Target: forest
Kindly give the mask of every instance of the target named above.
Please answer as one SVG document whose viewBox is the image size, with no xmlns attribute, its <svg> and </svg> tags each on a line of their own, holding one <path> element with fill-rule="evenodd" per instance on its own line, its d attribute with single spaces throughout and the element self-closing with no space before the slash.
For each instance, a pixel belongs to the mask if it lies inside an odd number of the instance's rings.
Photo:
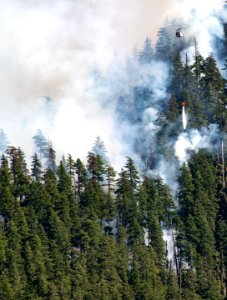
<svg viewBox="0 0 227 300">
<path fill-rule="evenodd" d="M 88 152 L 86 162 L 69 154 L 58 162 L 53 146 L 44 136 L 41 130 L 37 130 L 33 138 L 35 149 L 30 168 L 22 148 L 10 145 L 3 128 L 0 132 L 0 149 L 2 154 L 0 168 L 0 299 L 7 300 L 70 299 L 83 300 L 101 299 L 150 300 L 190 300 L 194 299 L 217 300 L 227 299 L 227 178 L 226 168 L 227 154 L 226 148 L 227 138 L 227 96 L 226 81 L 218 68 L 216 59 L 212 53 L 206 58 L 200 54 L 196 39 L 192 41 L 194 48 L 193 62 L 189 62 L 187 55 L 181 57 L 180 52 L 184 47 L 183 43 L 171 44 L 171 27 L 160 28 L 158 41 L 154 50 L 150 38 L 146 39 L 143 49 L 137 52 L 128 66 L 128 76 L 135 73 L 138 67 L 149 74 L 151 68 L 155 67 L 154 62 L 161 61 L 168 64 L 170 71 L 166 85 L 167 92 L 162 96 L 166 101 L 161 105 L 149 83 L 143 81 L 131 87 L 130 94 L 125 93 L 116 100 L 115 114 L 119 117 L 119 128 L 125 120 L 135 128 L 135 134 L 131 143 L 140 160 L 140 166 L 130 157 L 126 157 L 121 171 L 117 173 L 108 158 L 108 153 L 100 136 L 95 140 L 93 148 Z M 213 145 L 208 149 L 204 147 L 196 151 L 191 150 L 189 159 L 181 165 L 177 160 L 172 145 L 182 131 L 181 119 L 182 101 L 186 101 L 186 107 L 189 117 L 187 130 L 206 128 L 215 123 L 219 134 L 213 138 Z M 177 191 L 173 192 L 172 187 L 167 184 L 160 175 L 152 176 L 150 172 L 158 166 L 160 159 L 176 165 L 176 172 Z M 155 120 L 156 129 L 150 136 L 144 128 L 144 111 L 152 107 L 159 112 Z M 173 248 L 164 240 L 163 231 L 168 230 Z M 101 79 L 100 85 L 108 85 L 107 80 Z M 223 67 L 227 69 L 227 60 Z"/>
</svg>

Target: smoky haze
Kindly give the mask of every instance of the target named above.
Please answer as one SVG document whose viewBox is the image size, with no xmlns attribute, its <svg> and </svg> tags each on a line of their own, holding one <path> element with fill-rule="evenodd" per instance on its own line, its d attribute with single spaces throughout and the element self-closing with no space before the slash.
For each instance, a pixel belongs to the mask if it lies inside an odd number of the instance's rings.
<svg viewBox="0 0 227 300">
<path fill-rule="evenodd" d="M 155 37 L 163 18 L 167 1 L 163 1 L 159 4 L 155 1 L 142 0 L 130 1 L 109 1 L 93 0 L 75 1 L 71 0 L 43 1 L 20 1 L 12 0 L 6 1 L 0 0 L 0 17 L 1 21 L 0 30 L 1 47 L 0 52 L 1 78 L 0 83 L 2 98 L 6 98 L 17 102 L 32 99 L 48 94 L 55 98 L 68 92 L 67 86 L 72 83 L 78 93 L 83 89 L 82 81 L 92 63 L 96 62 L 102 69 L 109 64 L 115 55 L 123 56 L 131 52 L 135 45 L 141 46 L 147 36 Z"/>
<path fill-rule="evenodd" d="M 136 45 L 140 47 L 147 36 L 155 37 L 163 18 L 167 1 L 160 2 L 144 0 L 128 1 L 117 1 L 85 0 L 81 1 L 65 0 L 48 1 L 44 0 L 34 1 L 0 0 L 0 38 L 1 42 L 0 53 L 0 90 L 1 96 L 0 127 L 5 130 L 12 144 L 19 145 L 30 155 L 33 150 L 28 145 L 28 137 L 32 137 L 36 128 L 41 128 L 48 137 L 55 140 L 53 142 L 63 150 L 61 145 L 63 142 L 68 151 L 77 150 L 76 154 L 81 155 L 87 152 L 98 135 L 103 136 L 106 144 L 116 136 L 113 121 L 106 118 L 106 113 L 98 103 L 88 103 L 84 91 L 88 85 L 88 74 L 95 63 L 102 71 L 110 64 L 114 57 L 118 56 L 122 59 L 127 54 L 131 54 L 133 49 Z M 43 96 L 50 96 L 54 101 L 58 113 L 53 125 L 44 117 L 45 107 Z M 65 138 L 65 130 L 82 141 L 79 153 L 69 136 Z M 83 130 L 83 136 L 75 132 L 79 122 Z M 121 147 L 116 140 L 115 145 L 115 152 L 118 153 Z M 86 124 L 89 118 L 90 125 Z"/>
<path fill-rule="evenodd" d="M 51 139 L 56 150 L 81 157 L 91 149 L 93 143 L 97 136 L 101 136 L 108 150 L 112 151 L 111 156 L 119 162 L 119 156 L 131 155 L 132 150 L 126 141 L 119 140 L 119 132 L 111 108 L 105 108 L 96 94 L 87 92 L 90 86 L 89 73 L 96 64 L 103 74 L 113 60 L 118 61 L 118 77 L 125 76 L 123 71 L 120 75 L 121 62 L 125 57 L 132 55 L 134 47 L 141 48 L 146 37 L 150 36 L 155 44 L 157 33 L 166 18 L 181 17 L 186 21 L 194 18 L 193 8 L 196 13 L 196 24 L 204 24 L 200 27 L 204 30 L 209 26 L 215 24 L 215 28 L 219 28 L 217 22 L 212 18 L 207 21 L 210 12 L 220 7 L 220 1 L 185 1 L 173 0 L 169 1 L 143 0 L 85 0 L 81 1 L 71 0 L 58 0 L 54 1 L 46 0 L 0 0 L 0 97 L 1 101 L 0 120 L 0 128 L 4 129 L 13 145 L 22 147 L 29 157 L 34 151 L 29 141 L 35 133 L 36 129 L 40 128 L 47 137 Z M 55 114 L 52 120 L 47 116 L 44 96 L 49 96 L 53 99 Z M 161 81 L 161 87 L 155 87 L 157 91 L 165 90 L 165 83 L 161 79 L 167 76 L 165 65 L 159 71 L 157 82 Z M 112 98 L 119 96 L 111 85 L 107 94 Z M 204 50 L 208 49 L 209 39 L 206 34 L 207 39 L 203 42 Z M 126 88 L 130 78 L 124 78 L 126 84 L 122 89 Z M 194 27 L 193 32 L 198 31 L 198 27 Z"/>
</svg>

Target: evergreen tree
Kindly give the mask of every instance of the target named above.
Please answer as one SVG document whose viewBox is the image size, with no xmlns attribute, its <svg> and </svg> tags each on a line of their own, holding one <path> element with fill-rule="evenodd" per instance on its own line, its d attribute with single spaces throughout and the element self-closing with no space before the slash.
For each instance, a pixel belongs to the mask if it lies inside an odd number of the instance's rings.
<svg viewBox="0 0 227 300">
<path fill-rule="evenodd" d="M 87 171 L 85 167 L 81 161 L 82 160 L 78 159 L 77 160 L 75 164 L 75 171 L 77 175 L 77 195 L 79 200 L 80 200 L 81 194 L 86 185 L 87 181 Z"/>
<path fill-rule="evenodd" d="M 99 155 L 101 159 L 104 163 L 104 164 L 108 164 L 109 162 L 109 160 L 107 156 L 107 151 L 105 146 L 104 143 L 99 136 L 98 136 L 95 141 L 94 145 L 92 149 L 92 152 L 97 156 Z"/>
<path fill-rule="evenodd" d="M 115 183 L 114 181 L 116 174 L 116 173 L 113 168 L 109 165 L 107 168 L 106 172 L 107 190 L 107 197 L 106 195 L 107 200 L 106 207 L 106 211 L 105 215 L 107 222 L 111 223 L 109 222 L 114 218 L 116 210 L 114 198 Z"/>
<path fill-rule="evenodd" d="M 131 266 L 130 277 L 129 281 L 132 286 L 134 290 L 135 295 L 135 299 L 152 299 L 156 300 L 160 299 L 164 299 L 165 294 L 165 290 L 163 285 L 160 279 L 158 269 L 156 266 L 156 259 L 155 254 L 152 248 L 147 248 L 143 245 L 138 245 L 133 248 Z"/>
<path fill-rule="evenodd" d="M 33 138 L 35 145 L 36 150 L 39 156 L 39 158 L 40 160 L 46 156 L 48 152 L 48 142 L 46 138 L 44 136 L 41 130 L 39 129 L 38 129 L 36 134 L 33 137 Z"/>
<path fill-rule="evenodd" d="M 180 290 L 178 285 L 176 273 L 174 271 L 171 265 L 170 266 L 167 277 L 167 283 L 166 300 L 180 300 L 182 299 Z"/>
<path fill-rule="evenodd" d="M 48 150 L 46 156 L 47 159 L 46 164 L 47 168 L 51 169 L 54 173 L 55 172 L 57 168 L 55 158 L 56 160 L 56 155 L 55 151 L 52 147 L 52 145 L 50 142 L 48 145 Z"/>
<path fill-rule="evenodd" d="M 35 153 L 33 157 L 32 164 L 32 170 L 31 168 L 32 173 L 31 174 L 35 181 L 39 182 L 41 180 L 42 172 L 41 167 L 41 163 L 39 159 L 37 154 Z"/>
<path fill-rule="evenodd" d="M 104 180 L 103 176 L 105 171 L 104 164 L 104 163 L 100 155 L 96 155 L 95 153 L 91 152 L 88 153 L 87 164 L 87 168 L 91 175 L 93 179 L 98 181 L 100 182 Z"/>
<path fill-rule="evenodd" d="M 7 153 L 9 155 L 10 159 L 10 163 L 11 173 L 13 177 L 14 188 L 14 192 L 15 196 L 19 198 L 20 201 L 24 200 L 25 194 L 27 193 L 29 182 L 28 171 L 26 165 L 25 156 L 23 152 L 22 152 L 20 148 L 19 148 L 12 147 L 8 148 Z"/>
<path fill-rule="evenodd" d="M 69 174 L 72 184 L 74 184 L 75 168 L 76 168 L 75 163 L 71 155 L 69 153 L 66 164 L 68 174 Z"/>
<path fill-rule="evenodd" d="M 177 53 L 174 59 L 173 64 L 172 77 L 170 87 L 171 93 L 176 96 L 178 103 L 181 103 L 183 99 L 184 80 L 183 77 L 184 73 L 184 69 L 183 64 L 181 60 L 180 53 Z"/>
<path fill-rule="evenodd" d="M 141 63 L 150 63 L 152 61 L 153 57 L 153 52 L 151 40 L 148 38 L 147 38 L 144 43 L 144 45 L 143 49 L 140 53 L 139 55 L 139 59 Z"/>
</svg>

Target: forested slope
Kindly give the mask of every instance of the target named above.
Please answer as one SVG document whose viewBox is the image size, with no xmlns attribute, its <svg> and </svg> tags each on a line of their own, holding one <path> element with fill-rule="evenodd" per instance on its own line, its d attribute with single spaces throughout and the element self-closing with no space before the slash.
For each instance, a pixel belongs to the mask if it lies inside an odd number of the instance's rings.
<svg viewBox="0 0 227 300">
<path fill-rule="evenodd" d="M 31 299 L 79 299 L 139 299 L 155 300 L 194 299 L 217 300 L 226 299 L 227 253 L 227 206 L 226 161 L 227 102 L 225 80 L 219 71 L 213 54 L 205 58 L 200 55 L 196 41 L 194 41 L 195 54 L 193 62 L 189 62 L 187 56 L 182 59 L 179 52 L 184 45 L 173 46 L 169 53 L 168 28 L 163 28 L 159 34 L 159 40 L 154 52 L 148 38 L 143 49 L 127 65 L 127 77 L 133 76 L 135 84 L 115 100 L 115 110 L 121 130 L 126 122 L 133 129 L 128 141 L 141 163 L 140 170 L 129 156 L 118 175 L 108 160 L 101 138 L 97 139 L 92 151 L 88 153 L 86 163 L 69 155 L 57 163 L 55 149 L 45 139 L 40 129 L 34 137 L 36 152 L 32 158 L 31 168 L 27 166 L 25 155 L 21 149 L 13 146 L 8 146 L 7 139 L 2 129 L 0 148 L 2 155 L 0 169 L 0 299 Z M 192 129 L 200 130 L 214 124 L 218 129 L 218 134 L 213 137 L 213 143 L 209 149 L 190 149 L 186 162 L 181 165 L 174 153 L 174 145 L 178 137 L 183 132 L 181 121 L 182 101 L 186 101 L 186 107 L 189 118 L 186 133 Z M 160 176 L 151 176 L 161 160 L 175 165 L 175 180 L 178 185 L 177 191 L 166 184 Z M 165 70 L 164 63 L 168 63 L 169 73 L 164 87 L 155 88 L 152 82 L 160 66 Z M 173 245 L 172 251 L 163 238 L 163 229 L 168 229 Z M 106 79 L 101 81 L 102 88 L 111 85 Z M 146 121 L 154 116 L 152 127 Z M 162 175 L 167 175 L 170 170 L 166 169 Z M 121 78 L 115 78 L 115 83 L 120 82 Z"/>
<path fill-rule="evenodd" d="M 1 215 L 0 280 L 1 299 L 216 299 L 224 299 L 227 260 L 226 245 L 227 241 L 226 190 L 222 186 L 218 161 L 212 155 L 202 151 L 192 157 L 188 166 L 183 165 L 179 179 L 179 199 L 180 209 L 174 211 L 174 205 L 170 190 L 159 177 L 154 179 L 145 177 L 140 181 L 134 162 L 129 157 L 116 182 L 113 167 L 104 164 L 100 156 L 93 153 L 89 153 L 86 167 L 79 159 L 75 163 L 70 155 L 65 164 L 61 161 L 55 170 L 50 168 L 41 172 L 41 165 L 37 155 L 34 156 L 30 175 L 28 174 L 22 150 L 10 147 L 7 157 L 2 157 L 0 172 L 0 211 Z M 166 260 L 166 246 L 162 238 L 161 223 L 177 230 L 178 268 L 176 271 L 175 262 Z"/>
</svg>

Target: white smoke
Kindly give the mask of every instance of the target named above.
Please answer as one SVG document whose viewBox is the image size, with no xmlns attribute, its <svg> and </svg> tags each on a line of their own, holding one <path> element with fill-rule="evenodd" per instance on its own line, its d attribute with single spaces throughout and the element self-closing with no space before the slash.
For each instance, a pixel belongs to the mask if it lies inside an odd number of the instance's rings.
<svg viewBox="0 0 227 300">
<path fill-rule="evenodd" d="M 216 14 L 221 12 L 223 8 L 224 2 L 223 0 L 203 0 L 199 1 L 195 0 L 175 0 L 172 4 L 171 8 L 165 12 L 167 16 L 178 17 L 180 16 L 183 20 L 189 20 L 193 18 L 194 16 L 194 21 L 201 21 L 205 20 L 211 16 L 211 15 Z"/>
<path fill-rule="evenodd" d="M 173 148 L 174 154 L 178 161 L 170 161 L 166 160 L 163 156 L 159 156 L 159 161 L 155 169 L 149 172 L 150 175 L 155 176 L 161 176 L 166 184 L 168 184 L 171 189 L 171 191 L 174 198 L 177 194 L 178 184 L 177 179 L 178 179 L 180 164 L 187 163 L 190 158 L 192 154 L 197 153 L 201 149 L 205 149 L 209 151 L 217 150 L 219 145 L 220 137 L 220 131 L 217 124 L 212 124 L 207 128 L 204 127 L 200 129 L 191 129 L 182 132 L 174 143 L 170 143 L 165 147 Z"/>
<path fill-rule="evenodd" d="M 207 128 L 203 128 L 199 131 L 198 129 L 192 129 L 187 132 L 182 132 L 178 138 L 176 142 L 174 147 L 175 149 L 175 155 L 179 160 L 181 164 L 186 163 L 190 157 L 192 151 L 193 152 L 197 153 L 199 149 L 213 149 L 214 145 L 214 139 L 218 139 L 219 133 L 219 131 L 217 125 L 213 124 L 212 124 Z"/>
<path fill-rule="evenodd" d="M 178 187 L 177 177 L 178 173 L 177 164 L 175 164 L 172 162 L 168 161 L 162 157 L 161 157 L 157 166 L 155 169 L 151 171 L 151 175 L 154 176 L 161 176 L 161 177 L 166 185 L 167 183 L 168 185 L 171 189 L 171 191 L 173 196 L 175 198 Z"/>
<path fill-rule="evenodd" d="M 183 41 L 189 41 L 190 46 L 182 51 L 182 57 L 184 59 L 186 52 L 191 63 L 194 61 L 195 50 L 194 45 L 195 38 L 198 44 L 198 49 L 202 56 L 207 57 L 211 52 L 215 54 L 215 46 L 214 41 L 217 36 L 220 40 L 224 38 L 223 25 L 221 24 L 221 20 L 227 20 L 227 16 L 226 12 L 223 8 L 224 3 L 220 0 L 196 1 L 198 0 L 175 0 L 170 10 L 166 10 L 166 17 L 170 19 L 175 17 L 183 34 Z M 200 130 L 194 129 L 181 133 L 176 142 L 172 145 L 167 145 L 167 147 L 174 147 L 175 156 L 176 156 L 181 164 L 188 161 L 192 152 L 196 152 L 200 149 L 204 148 L 208 149 L 213 148 L 214 139 L 218 137 L 218 127 L 215 125 L 211 125 L 208 129 L 204 128 Z M 175 194 L 177 187 L 177 183 L 176 179 L 177 173 L 177 165 L 169 163 L 166 159 L 161 158 L 156 170 L 152 173 L 161 175 L 166 183 L 171 187 L 173 194 Z M 188 120 L 183 107 L 182 121 L 184 130 L 186 128 Z M 181 40 L 175 41 L 180 44 Z"/>
<path fill-rule="evenodd" d="M 132 146 L 135 135 L 140 133 L 140 127 L 131 125 L 125 120 L 119 123 L 114 114 L 115 105 L 119 95 L 131 95 L 131 89 L 136 85 L 150 86 L 153 92 L 152 99 L 154 106 L 147 108 L 141 117 L 145 132 L 149 136 L 148 145 L 158 128 L 156 123 L 159 110 L 163 103 L 163 99 L 167 98 L 166 89 L 168 78 L 168 66 L 161 62 L 154 62 L 147 68 L 134 65 L 131 73 L 125 70 L 130 67 L 130 63 L 125 69 L 122 63 L 122 57 L 129 53 L 135 44 L 141 46 L 147 36 L 155 37 L 165 15 L 182 17 L 186 24 L 195 24 L 192 31 L 201 38 L 205 36 L 202 32 L 208 28 L 208 34 L 223 34 L 216 25 L 214 11 L 218 11 L 221 7 L 218 1 L 206 1 L 202 8 L 199 3 L 190 1 L 180 1 L 118 0 L 114 1 L 88 0 L 81 1 L 65 0 L 47 1 L 10 0 L 6 1 L 0 0 L 0 37 L 2 44 L 0 51 L 0 101 L 1 105 L 0 118 L 0 128 L 4 129 L 11 143 L 16 146 L 21 146 L 28 156 L 32 155 L 34 150 L 31 146 L 32 137 L 38 128 L 42 130 L 45 136 L 51 140 L 55 149 L 63 154 L 71 153 L 75 158 L 84 156 L 91 148 L 97 136 L 101 136 L 112 159 L 116 164 L 121 165 L 121 157 L 134 155 Z M 101 70 L 101 74 L 107 74 L 105 84 L 91 88 L 88 74 L 95 62 Z M 47 116 L 45 101 L 43 96 L 49 96 L 53 98 L 54 111 L 51 120 Z M 204 48 L 209 49 L 207 40 L 203 43 L 199 42 Z M 106 71 L 113 60 L 110 71 Z"/>
<path fill-rule="evenodd" d="M 31 146 L 30 141 L 38 128 L 42 129 L 46 137 L 52 140 L 55 150 L 70 153 L 76 157 L 86 155 L 97 136 L 101 136 L 114 161 L 119 161 L 121 156 L 132 155 L 131 150 L 120 136 L 121 131 L 116 124 L 114 114 L 110 107 L 103 107 L 103 99 L 99 98 L 99 91 L 90 89 L 89 74 L 94 62 L 104 71 L 115 57 L 119 56 L 122 64 L 122 59 L 126 54 L 131 52 L 135 44 L 141 45 L 147 36 L 152 35 L 154 38 L 162 20 L 166 5 L 169 5 L 167 0 L 151 3 L 147 0 L 123 1 L 118 0 L 114 1 L 88 0 L 81 1 L 65 0 L 56 0 L 53 5 L 53 1 L 47 0 L 28 1 L 24 0 L 12 0 L 6 1 L 0 0 L 0 37 L 2 44 L 0 51 L 0 88 L 1 94 L 0 128 L 3 128 L 13 145 L 20 146 L 26 152 L 27 156 L 31 156 L 34 150 Z M 122 90 L 119 86 L 120 79 L 115 85 L 113 81 L 106 89 L 106 96 L 114 103 L 123 89 L 130 89 L 129 78 L 123 78 Z M 46 116 L 45 100 L 42 96 L 50 96 L 53 100 L 53 105 L 56 109 L 51 122 Z M 120 72 L 121 63 L 113 75 L 125 76 L 125 72 Z M 155 92 L 163 94 L 163 88 L 157 88 Z M 146 74 L 144 73 L 140 79 L 146 81 Z M 160 76 L 154 76 L 152 80 L 159 80 Z M 162 80 L 155 84 L 161 86 Z"/>
<path fill-rule="evenodd" d="M 217 36 L 220 40 L 224 38 L 224 33 L 223 26 L 221 23 L 221 18 L 227 20 L 226 14 L 223 8 L 225 2 L 221 0 L 208 0 L 204 1 L 190 0 L 176 0 L 173 5 L 171 9 L 166 13 L 168 17 L 174 16 L 181 20 L 182 24 L 183 39 L 190 42 L 191 46 L 190 46 L 181 53 L 183 58 L 186 52 L 188 56 L 192 62 L 194 55 L 194 39 L 196 39 L 198 44 L 199 50 L 202 56 L 207 57 L 209 54 L 214 52 L 214 41 Z"/>
</svg>

